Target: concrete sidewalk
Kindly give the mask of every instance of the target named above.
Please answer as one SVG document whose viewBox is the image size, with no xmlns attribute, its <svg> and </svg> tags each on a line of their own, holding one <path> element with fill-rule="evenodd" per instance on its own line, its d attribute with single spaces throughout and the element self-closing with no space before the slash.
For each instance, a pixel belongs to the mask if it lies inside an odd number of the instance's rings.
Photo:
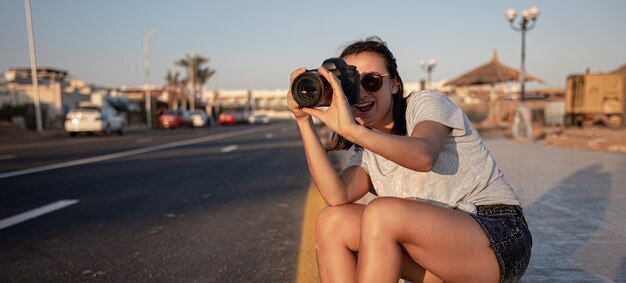
<svg viewBox="0 0 626 283">
<path fill-rule="evenodd" d="M 528 142 L 521 142 L 498 138 L 483 140 L 495 157 L 498 165 L 519 195 L 532 233 L 534 241 L 530 265 L 523 278 L 522 282 L 626 282 L 626 154 L 560 148 Z M 338 153 L 337 157 L 344 165 L 348 153 Z"/>
<path fill-rule="evenodd" d="M 626 282 L 626 154 L 610 153 L 560 148 L 537 144 L 512 141 L 504 139 L 486 139 L 485 143 L 495 156 L 498 165 L 519 195 L 532 233 L 534 242 L 530 266 L 524 277 L 523 282 Z"/>
</svg>

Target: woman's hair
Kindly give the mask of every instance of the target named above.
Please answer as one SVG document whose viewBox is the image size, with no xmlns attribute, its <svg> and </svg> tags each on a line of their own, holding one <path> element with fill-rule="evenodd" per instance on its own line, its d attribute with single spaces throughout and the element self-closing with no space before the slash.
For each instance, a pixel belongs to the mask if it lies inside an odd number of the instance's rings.
<svg viewBox="0 0 626 283">
<path fill-rule="evenodd" d="M 343 58 L 350 55 L 355 55 L 364 52 L 372 52 L 382 55 L 385 59 L 387 69 L 390 75 L 390 79 L 396 79 L 399 84 L 398 86 L 398 90 L 393 96 L 393 114 L 394 126 L 392 133 L 396 135 L 406 135 L 407 131 L 405 114 L 406 110 L 406 102 L 403 96 L 404 92 L 404 88 L 402 80 L 398 72 L 397 67 L 396 60 L 392 53 L 387 46 L 386 43 L 376 36 L 372 36 L 365 39 L 354 42 L 345 47 L 340 56 Z M 332 137 L 329 143 L 326 147 L 326 151 L 343 150 L 347 150 L 354 144 L 336 133 L 333 133 Z"/>
</svg>

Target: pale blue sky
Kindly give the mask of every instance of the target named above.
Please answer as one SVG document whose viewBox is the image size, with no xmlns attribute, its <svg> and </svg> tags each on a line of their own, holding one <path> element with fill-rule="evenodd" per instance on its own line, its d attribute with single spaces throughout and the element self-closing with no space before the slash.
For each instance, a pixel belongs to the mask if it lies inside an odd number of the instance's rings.
<svg viewBox="0 0 626 283">
<path fill-rule="evenodd" d="M 527 71 L 546 80 L 546 85 L 531 85 L 531 87 L 562 87 L 568 74 L 584 72 L 587 66 L 593 71 L 610 71 L 626 63 L 626 1 L 618 0 L 581 1 L 577 0 L 512 1 L 498 0 L 470 1 L 385 1 L 378 0 L 350 1 L 287 1 L 230 0 L 214 1 L 127 1 L 31 0 L 38 65 L 68 70 L 73 77 L 101 86 L 142 85 L 144 80 L 143 57 L 143 38 L 153 28 L 159 31 L 150 39 L 152 83 L 163 84 L 166 70 L 181 70 L 173 63 L 191 52 L 210 58 L 209 67 L 217 69 L 217 74 L 208 82 L 208 88 L 287 88 L 289 72 L 298 67 L 316 67 L 326 58 L 338 55 L 340 48 L 354 39 L 377 35 L 387 42 L 397 58 L 403 80 L 409 83 L 427 77 L 417 64 L 420 59 L 436 58 L 439 63 L 433 73 L 433 80 L 453 79 L 466 71 L 490 60 L 492 52 L 496 48 L 502 63 L 518 68 L 520 63 L 521 35 L 510 28 L 503 14 L 510 7 L 520 11 L 534 5 L 540 8 L 542 12 L 535 29 L 527 33 Z M 29 67 L 24 0 L 3 0 L 0 4 L 0 72 L 12 67 Z"/>
</svg>

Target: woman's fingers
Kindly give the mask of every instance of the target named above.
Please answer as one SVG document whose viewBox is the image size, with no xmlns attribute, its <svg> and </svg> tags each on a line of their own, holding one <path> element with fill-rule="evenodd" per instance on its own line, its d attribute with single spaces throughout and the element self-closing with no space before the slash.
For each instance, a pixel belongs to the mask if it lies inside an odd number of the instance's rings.
<svg viewBox="0 0 626 283">
<path fill-rule="evenodd" d="M 312 116 L 317 118 L 321 121 L 324 122 L 325 120 L 324 113 L 325 112 L 314 108 L 302 108 L 302 111 Z"/>
<path fill-rule="evenodd" d="M 297 69 L 290 74 L 290 79 L 289 89 L 288 91 L 290 97 L 291 95 L 291 90 L 294 80 L 301 74 L 307 71 L 306 70 L 305 68 L 300 68 L 298 69 Z"/>
<path fill-rule="evenodd" d="M 299 108 L 299 106 L 295 100 L 293 98 L 290 92 L 289 93 L 288 91 L 287 96 L 288 107 L 291 109 Z"/>
<path fill-rule="evenodd" d="M 291 87 L 294 81 L 298 76 L 306 71 L 306 69 L 304 68 L 300 68 L 291 73 L 290 78 L 290 86 L 287 95 L 288 108 L 292 111 L 296 119 L 307 119 L 308 115 L 305 111 L 304 113 L 301 108 L 297 103 L 293 97 L 292 93 L 291 92 Z"/>
<path fill-rule="evenodd" d="M 301 74 L 307 71 L 306 70 L 305 68 L 300 68 L 298 69 L 297 69 L 293 72 L 290 75 L 290 86 L 288 90 L 288 94 L 289 100 L 293 100 L 291 92 L 291 87 L 295 79 Z"/>
<path fill-rule="evenodd" d="M 305 72 L 307 70 L 304 68 L 299 68 L 290 74 L 290 87 L 291 85 L 297 76 Z"/>
<path fill-rule="evenodd" d="M 343 91 L 341 83 L 337 77 L 332 73 L 323 67 L 318 68 L 318 72 L 324 76 L 328 80 L 331 85 L 333 89 L 332 104 L 335 104 L 340 107 L 347 107 L 347 100 Z"/>
</svg>

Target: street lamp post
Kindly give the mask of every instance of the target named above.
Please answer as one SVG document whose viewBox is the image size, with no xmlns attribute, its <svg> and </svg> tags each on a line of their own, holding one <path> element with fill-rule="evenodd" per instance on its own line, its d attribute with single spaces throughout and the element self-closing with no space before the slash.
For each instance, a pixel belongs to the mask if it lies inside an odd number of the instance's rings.
<svg viewBox="0 0 626 283">
<path fill-rule="evenodd" d="M 431 76 L 432 72 L 437 64 L 437 60 L 435 59 L 431 59 L 427 61 L 423 60 L 419 60 L 419 64 L 423 71 L 427 73 L 428 82 L 429 88 L 432 88 L 432 80 Z"/>
<path fill-rule="evenodd" d="M 522 38 L 521 43 L 521 61 L 519 81 L 520 85 L 520 103 L 516 111 L 513 127 L 513 135 L 517 137 L 523 137 L 531 140 L 532 131 L 531 127 L 532 119 L 530 111 L 524 104 L 526 71 L 525 68 L 525 42 L 526 32 L 533 29 L 540 14 L 539 7 L 533 6 L 528 9 L 521 12 L 520 19 L 516 26 L 515 22 L 517 15 L 515 9 L 511 8 L 506 11 L 505 16 L 509 22 L 512 29 L 521 33 Z"/>
<path fill-rule="evenodd" d="M 31 13 L 30 0 L 25 0 L 25 4 L 26 16 L 28 35 L 29 51 L 31 70 L 32 84 L 34 96 L 35 115 L 36 121 L 36 126 L 38 133 L 43 131 L 41 110 L 40 103 L 40 98 L 38 84 L 37 70 L 36 55 L 34 38 L 32 26 L 32 20 Z"/>
<path fill-rule="evenodd" d="M 148 128 L 152 127 L 152 117 L 151 94 L 150 72 L 149 51 L 149 38 L 156 34 L 156 30 L 152 29 L 145 35 L 144 40 L 144 56 L 145 78 L 145 101 L 146 119 L 146 123 Z"/>
</svg>

